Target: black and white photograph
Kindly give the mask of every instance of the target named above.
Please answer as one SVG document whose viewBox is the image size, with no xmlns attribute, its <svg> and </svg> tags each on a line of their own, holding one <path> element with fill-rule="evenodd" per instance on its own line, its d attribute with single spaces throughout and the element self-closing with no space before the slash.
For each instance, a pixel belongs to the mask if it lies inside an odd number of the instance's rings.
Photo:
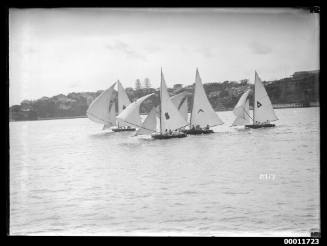
<svg viewBox="0 0 327 246">
<path fill-rule="evenodd" d="M 232 237 L 283 237 L 287 238 L 320 236 L 321 229 L 320 164 L 320 19 L 319 8 L 252 8 L 141 7 L 108 7 L 8 8 L 9 141 L 9 179 L 8 236 L 151 236 Z"/>
</svg>

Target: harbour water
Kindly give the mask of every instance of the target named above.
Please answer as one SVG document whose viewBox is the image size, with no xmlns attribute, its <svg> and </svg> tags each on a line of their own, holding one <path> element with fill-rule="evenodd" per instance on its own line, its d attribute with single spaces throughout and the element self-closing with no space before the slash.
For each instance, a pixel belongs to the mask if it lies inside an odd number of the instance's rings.
<svg viewBox="0 0 327 246">
<path fill-rule="evenodd" d="M 320 155 L 319 108 L 275 109 L 279 120 L 274 128 L 258 129 L 230 128 L 234 117 L 231 111 L 218 113 L 225 125 L 214 127 L 215 134 L 165 140 L 153 140 L 147 137 L 133 137 L 134 132 L 117 133 L 102 131 L 102 126 L 94 123 L 85 118 L 19 122 L 10 122 L 10 235 L 189 235 L 212 236 L 308 236 L 311 231 L 320 231 L 320 166 Z"/>
</svg>

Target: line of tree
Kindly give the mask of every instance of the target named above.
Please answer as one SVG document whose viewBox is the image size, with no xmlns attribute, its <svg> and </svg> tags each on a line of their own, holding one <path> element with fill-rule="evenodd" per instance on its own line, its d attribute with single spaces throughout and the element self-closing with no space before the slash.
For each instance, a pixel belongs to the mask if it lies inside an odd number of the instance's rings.
<svg viewBox="0 0 327 246">
<path fill-rule="evenodd" d="M 102 89 L 96 92 L 81 92 L 79 93 L 73 92 L 66 95 L 60 94 L 53 97 L 43 97 L 35 101 L 27 100 L 22 101 L 20 105 L 13 105 L 10 109 L 10 120 L 35 120 L 45 118 L 78 117 L 85 116 L 88 107 L 95 98 L 102 93 Z M 308 105 L 312 102 L 319 102 L 319 71 L 295 72 L 291 77 L 273 81 L 263 81 L 267 90 L 267 92 L 273 104 L 279 104 L 300 103 L 304 105 Z M 238 82 L 234 81 L 214 82 L 204 84 L 205 91 L 213 108 L 217 111 L 231 110 L 236 104 L 239 98 L 244 91 L 249 88 L 253 88 L 253 84 L 249 84 L 247 78 Z M 155 93 L 155 96 L 145 102 L 141 108 L 141 113 L 148 113 L 154 104 L 156 107 L 159 103 L 159 88 L 140 88 L 136 89 L 130 88 L 126 88 L 126 92 L 130 100 L 133 101 L 149 93 Z M 189 110 L 191 108 L 192 100 L 193 85 L 189 85 L 191 86 L 170 88 L 168 90 L 171 95 L 177 94 L 183 91 L 188 91 Z M 254 96 L 250 93 L 250 97 Z"/>
</svg>

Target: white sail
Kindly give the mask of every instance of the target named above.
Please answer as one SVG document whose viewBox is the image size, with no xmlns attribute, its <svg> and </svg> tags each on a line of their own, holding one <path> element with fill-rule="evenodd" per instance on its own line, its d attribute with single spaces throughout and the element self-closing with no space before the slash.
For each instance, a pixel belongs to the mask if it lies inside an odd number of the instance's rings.
<svg viewBox="0 0 327 246">
<path fill-rule="evenodd" d="M 186 121 L 188 121 L 188 99 L 186 96 L 185 99 L 182 103 L 179 109 L 179 111 Z"/>
<path fill-rule="evenodd" d="M 125 90 L 119 80 L 117 81 L 118 93 L 118 114 L 119 114 L 131 103 L 125 91 Z M 117 123 L 118 127 L 124 126 L 128 126 L 128 125 L 122 122 L 118 122 L 117 120 Z"/>
<path fill-rule="evenodd" d="M 109 114 L 111 119 L 115 119 L 116 117 L 116 107 L 115 102 L 112 102 L 109 107 Z M 103 130 L 107 129 L 113 126 L 115 126 L 115 123 L 117 122 L 112 123 L 114 122 L 110 122 L 106 123 L 103 127 Z"/>
<path fill-rule="evenodd" d="M 118 114 L 119 114 L 131 103 L 125 91 L 125 90 L 119 80 L 117 81 L 118 87 Z"/>
<path fill-rule="evenodd" d="M 141 103 L 148 98 L 154 94 L 154 93 L 150 94 L 149 94 L 140 98 L 134 102 L 128 105 L 125 110 L 124 110 L 116 117 L 118 122 L 128 126 L 135 127 L 140 127 L 142 124 L 140 114 L 139 112 Z"/>
<path fill-rule="evenodd" d="M 156 132 L 157 121 L 156 118 L 156 108 L 152 108 L 148 115 L 144 121 L 141 127 L 136 131 L 135 135 L 148 135 L 154 132 Z"/>
<path fill-rule="evenodd" d="M 254 124 L 269 123 L 269 122 L 278 120 L 277 116 L 275 114 L 272 104 L 263 84 L 256 71 L 255 74 L 255 86 L 254 107 Z"/>
<path fill-rule="evenodd" d="M 185 91 L 171 97 L 171 100 L 173 103 L 177 108 L 185 120 L 187 121 L 188 117 L 188 107 L 187 92 Z"/>
<path fill-rule="evenodd" d="M 115 124 L 115 116 L 113 119 L 112 115 L 109 110 L 109 106 L 110 102 L 112 99 L 115 83 L 113 85 L 98 96 L 90 105 L 87 111 L 87 115 L 89 119 L 97 123 L 105 124 Z"/>
<path fill-rule="evenodd" d="M 212 126 L 219 125 L 223 124 L 223 122 L 219 117 L 215 111 L 213 109 L 206 95 L 205 91 L 203 87 L 199 73 L 197 68 L 196 73 L 195 86 L 194 90 L 193 101 L 193 106 L 191 114 L 191 125 L 194 126 L 198 125 L 201 127 L 206 127 L 207 125 Z"/>
<path fill-rule="evenodd" d="M 240 98 L 238 102 L 234 108 L 233 113 L 235 114 L 236 118 L 233 123 L 232 126 L 236 126 L 249 124 L 251 119 L 250 115 L 249 114 L 249 101 L 248 97 L 250 90 L 247 90 Z"/>
<path fill-rule="evenodd" d="M 167 131 L 172 130 L 172 131 L 178 129 L 187 125 L 187 122 L 180 113 L 171 100 L 168 93 L 167 88 L 162 71 L 161 72 L 161 78 L 160 99 L 161 104 L 160 109 L 160 129 L 161 133 L 164 133 L 167 129 Z"/>
<path fill-rule="evenodd" d="M 235 107 L 233 111 L 233 112 L 236 116 L 236 118 L 233 123 L 232 126 L 240 126 L 245 125 L 250 123 L 251 118 L 249 114 L 249 99 L 247 98 L 248 94 L 248 92 L 245 92 L 240 99 L 238 104 Z"/>
</svg>

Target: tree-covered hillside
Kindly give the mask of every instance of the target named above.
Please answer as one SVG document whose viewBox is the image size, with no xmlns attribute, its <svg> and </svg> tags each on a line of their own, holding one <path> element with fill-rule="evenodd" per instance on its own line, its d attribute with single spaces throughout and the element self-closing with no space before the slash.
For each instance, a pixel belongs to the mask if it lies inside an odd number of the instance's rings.
<svg viewBox="0 0 327 246">
<path fill-rule="evenodd" d="M 43 97 L 34 101 L 26 100 L 22 101 L 20 105 L 13 105 L 10 109 L 10 120 L 35 120 L 45 118 L 76 117 L 81 117 L 86 115 L 86 110 L 90 104 L 103 90 L 95 92 L 73 92 L 66 95 L 60 94 L 51 98 Z M 268 94 L 273 104 L 284 104 L 297 103 L 307 107 L 312 103 L 319 103 L 319 71 L 295 72 L 291 77 L 273 81 L 264 81 Z M 242 93 L 248 88 L 253 88 L 253 84 L 248 84 L 248 80 L 244 79 L 239 82 L 231 81 L 204 83 L 204 88 L 209 100 L 216 111 L 230 110 L 235 106 Z M 159 104 L 159 89 L 155 89 L 151 88 L 134 90 L 133 88 L 126 88 L 127 96 L 133 101 L 140 97 L 150 93 L 155 93 L 155 95 L 145 102 L 141 108 L 141 113 L 146 113 L 150 111 L 153 105 L 155 106 Z M 192 104 L 192 94 L 193 92 L 192 85 L 177 89 L 169 88 L 169 94 L 174 95 L 185 90 L 189 92 L 189 110 Z M 250 93 L 250 97 L 254 96 Z"/>
</svg>

